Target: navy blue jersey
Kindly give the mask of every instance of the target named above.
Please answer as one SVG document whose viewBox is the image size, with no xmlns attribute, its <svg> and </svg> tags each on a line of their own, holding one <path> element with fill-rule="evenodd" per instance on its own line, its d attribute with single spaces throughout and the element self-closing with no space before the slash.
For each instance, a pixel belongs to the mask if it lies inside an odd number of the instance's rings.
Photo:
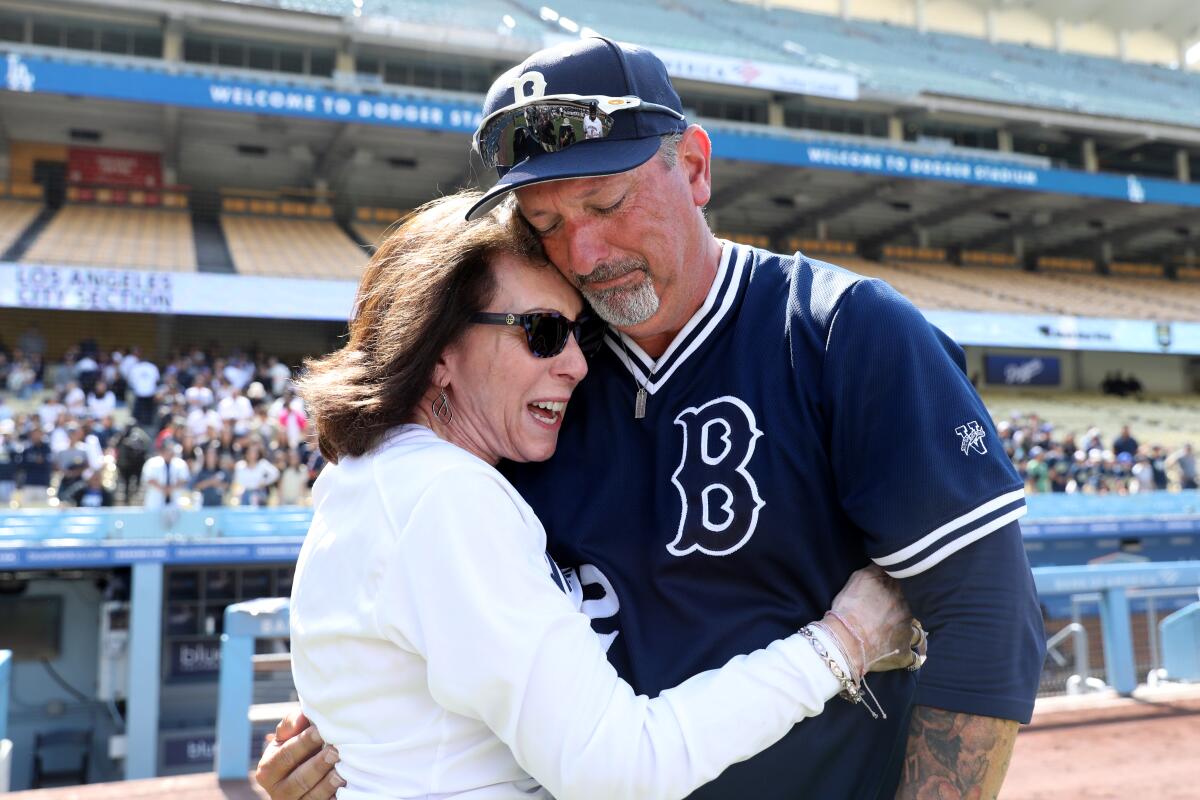
<svg viewBox="0 0 1200 800">
<path fill-rule="evenodd" d="M 612 330 L 571 402 L 554 458 L 542 464 L 510 465 L 509 475 L 546 526 L 554 559 L 576 567 L 594 628 L 609 640 L 609 658 L 636 690 L 653 696 L 694 674 L 793 633 L 801 623 L 820 618 L 852 571 L 873 560 L 903 582 L 910 604 L 930 631 L 930 659 L 919 680 L 904 670 L 875 675 L 868 680 L 890 718 L 874 722 L 865 710 L 836 699 L 769 750 L 729 769 L 696 798 L 890 798 L 898 777 L 909 710 L 914 701 L 956 711 L 1028 720 L 1042 661 L 1041 618 L 1015 520 L 1025 511 L 1021 484 L 1002 448 L 986 410 L 964 374 L 962 352 L 887 285 L 823 263 L 727 243 L 707 302 L 657 362 Z M 648 392 L 644 419 L 635 419 L 635 396 L 640 386 Z"/>
</svg>

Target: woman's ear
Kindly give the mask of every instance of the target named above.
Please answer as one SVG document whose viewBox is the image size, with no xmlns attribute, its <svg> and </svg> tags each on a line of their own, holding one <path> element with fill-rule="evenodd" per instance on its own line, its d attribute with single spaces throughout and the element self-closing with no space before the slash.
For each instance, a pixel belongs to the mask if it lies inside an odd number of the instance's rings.
<svg viewBox="0 0 1200 800">
<path fill-rule="evenodd" d="M 451 365 L 454 359 L 452 354 L 447 350 L 439 358 L 436 364 L 433 372 L 432 381 L 433 385 L 440 390 L 444 388 L 450 384 L 452 370 Z"/>
</svg>

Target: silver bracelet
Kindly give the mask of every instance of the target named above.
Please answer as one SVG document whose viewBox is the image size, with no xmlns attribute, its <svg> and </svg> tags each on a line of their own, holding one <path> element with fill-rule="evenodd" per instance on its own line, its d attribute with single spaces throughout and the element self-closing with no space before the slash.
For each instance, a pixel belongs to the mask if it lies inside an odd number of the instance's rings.
<svg viewBox="0 0 1200 800">
<path fill-rule="evenodd" d="M 861 685 L 848 676 L 837 661 L 831 657 L 821 641 L 816 636 L 811 627 L 807 625 L 800 629 L 800 633 L 805 636 L 820 658 L 822 658 L 843 689 L 838 696 L 854 704 L 862 704 L 874 719 L 888 719 L 886 714 L 866 683 L 865 676 L 861 679 Z M 874 710 L 864 699 L 863 688 L 870 697 L 879 711 Z"/>
<path fill-rule="evenodd" d="M 811 627 L 806 625 L 800 629 L 800 633 L 807 639 L 817 654 L 825 663 L 839 683 L 841 687 L 840 697 L 852 703 L 862 703 L 861 691 L 850 676 L 845 672 L 837 661 L 831 657 L 824 645 L 816 636 Z"/>
</svg>

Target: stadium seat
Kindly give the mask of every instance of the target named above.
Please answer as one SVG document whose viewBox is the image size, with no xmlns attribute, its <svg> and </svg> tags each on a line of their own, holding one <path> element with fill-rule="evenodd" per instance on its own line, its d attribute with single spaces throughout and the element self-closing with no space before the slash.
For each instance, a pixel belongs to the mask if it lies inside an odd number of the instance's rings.
<svg viewBox="0 0 1200 800">
<path fill-rule="evenodd" d="M 61 209 L 25 254 L 24 261 L 42 263 L 172 271 L 196 271 L 196 258 L 190 214 L 184 211 L 67 204 Z"/>
<path fill-rule="evenodd" d="M 43 206 L 39 203 L 26 201 L 5 199 L 0 201 L 0 254 L 12 245 L 38 214 Z"/>
<path fill-rule="evenodd" d="M 234 262 L 239 273 L 280 277 L 326 278 L 357 281 L 368 254 L 349 238 L 336 222 L 246 215 L 222 214 L 221 224 Z"/>
</svg>

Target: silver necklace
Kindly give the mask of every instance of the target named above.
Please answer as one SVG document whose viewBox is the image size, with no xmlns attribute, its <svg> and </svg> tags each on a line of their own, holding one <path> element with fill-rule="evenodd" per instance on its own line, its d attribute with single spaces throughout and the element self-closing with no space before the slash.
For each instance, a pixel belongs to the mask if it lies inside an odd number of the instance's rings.
<svg viewBox="0 0 1200 800">
<path fill-rule="evenodd" d="M 637 374 L 633 366 L 633 361 L 630 353 L 622 335 L 617 333 L 618 338 L 621 343 L 624 354 L 630 371 L 634 378 L 636 388 L 634 416 L 635 419 L 642 419 L 645 417 L 648 393 L 645 387 L 646 381 L 639 381 Z"/>
</svg>

